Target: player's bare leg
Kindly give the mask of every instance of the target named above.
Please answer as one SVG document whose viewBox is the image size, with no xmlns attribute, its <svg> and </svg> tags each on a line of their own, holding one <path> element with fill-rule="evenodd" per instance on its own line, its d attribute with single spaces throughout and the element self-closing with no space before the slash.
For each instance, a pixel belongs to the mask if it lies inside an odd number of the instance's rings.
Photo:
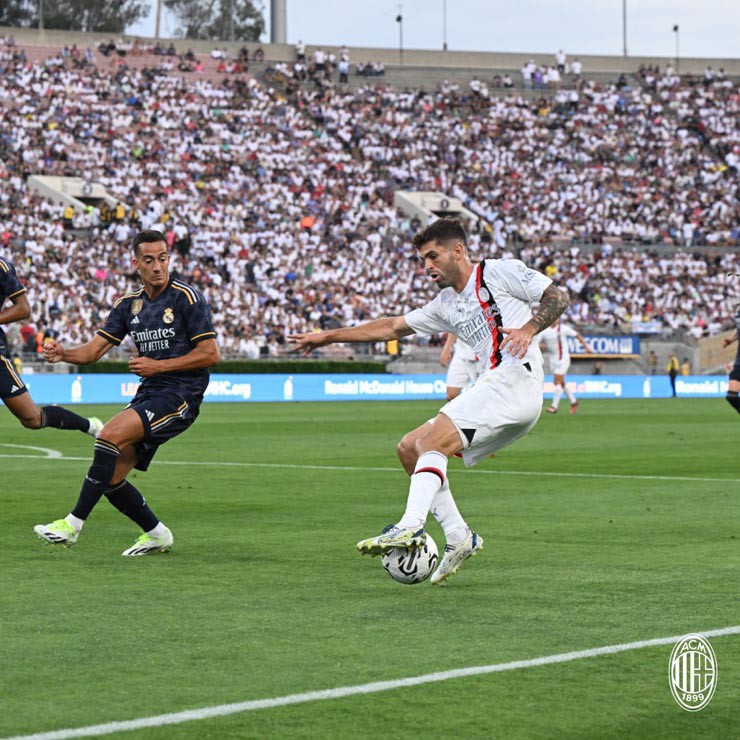
<svg viewBox="0 0 740 740">
<path fill-rule="evenodd" d="M 553 378 L 555 387 L 551 406 L 546 409 L 547 413 L 553 414 L 557 413 L 558 407 L 563 394 L 565 391 L 565 379 L 563 375 L 559 374 L 554 374 Z"/>
<path fill-rule="evenodd" d="M 562 383 L 563 391 L 567 398 L 570 404 L 570 414 L 573 415 L 576 413 L 578 406 L 578 401 L 570 388 L 569 388 L 566 377 L 564 375 L 559 377 L 563 378 L 562 379 Z"/>
<path fill-rule="evenodd" d="M 446 398 L 447 402 L 452 400 L 461 394 L 463 389 L 459 387 L 451 386 L 446 386 Z"/>
<path fill-rule="evenodd" d="M 85 418 L 65 408 L 55 405 L 40 407 L 34 402 L 29 392 L 27 392 L 20 395 L 3 399 L 5 405 L 24 427 L 35 430 L 47 427 L 51 427 L 66 430 L 76 430 L 96 436 L 102 428 L 103 424 L 97 417 Z"/>
<path fill-rule="evenodd" d="M 418 458 L 418 452 L 416 446 L 416 442 L 425 434 L 436 420 L 436 418 L 427 422 L 406 434 L 397 445 L 397 454 L 402 464 L 408 475 L 412 475 Z"/>
</svg>

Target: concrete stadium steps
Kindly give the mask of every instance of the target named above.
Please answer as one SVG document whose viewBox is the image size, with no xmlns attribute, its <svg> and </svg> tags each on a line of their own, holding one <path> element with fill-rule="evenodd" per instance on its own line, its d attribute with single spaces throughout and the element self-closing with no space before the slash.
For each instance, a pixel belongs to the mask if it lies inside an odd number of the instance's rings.
<svg viewBox="0 0 740 740">
<path fill-rule="evenodd" d="M 414 89 L 422 89 L 428 92 L 437 90 L 438 85 L 445 81 L 459 86 L 463 92 L 469 92 L 469 83 L 476 78 L 487 85 L 491 94 L 498 95 L 505 95 L 514 91 L 518 94 L 523 93 L 527 96 L 540 97 L 555 94 L 553 89 L 523 90 L 520 72 L 503 69 L 493 69 L 489 67 L 479 68 L 411 66 L 407 65 L 386 65 L 384 76 L 358 76 L 355 72 L 355 66 L 353 62 L 348 79 L 348 87 L 353 90 L 365 86 L 390 86 L 397 90 Z M 586 78 L 601 84 L 615 83 L 620 75 L 602 72 L 591 75 Z M 493 88 L 493 81 L 496 76 L 502 77 L 507 73 L 511 76 L 514 88 Z M 568 74 L 561 84 L 561 89 L 571 89 L 573 85 L 572 77 Z M 338 85 L 338 73 L 334 72 L 332 79 Z"/>
<path fill-rule="evenodd" d="M 548 96 L 555 91 L 544 89 L 523 91 L 520 73 L 516 71 L 486 67 L 440 67 L 388 64 L 384 76 L 374 77 L 357 76 L 354 71 L 356 62 L 352 63 L 348 83 L 350 89 L 373 85 L 390 86 L 398 90 L 411 89 L 422 89 L 426 91 L 435 91 L 440 83 L 446 81 L 459 85 L 464 92 L 469 91 L 469 83 L 475 78 L 486 84 L 493 95 L 506 95 L 513 91 L 535 97 Z M 168 74 L 190 80 L 202 79 L 214 83 L 220 83 L 223 79 L 243 76 L 218 71 L 219 60 L 214 59 L 208 54 L 195 54 L 196 58 L 203 66 L 203 72 L 183 72 L 177 69 L 178 58 L 157 56 L 150 53 L 120 57 L 116 52 L 106 57 L 96 49 L 94 61 L 96 68 L 103 72 L 113 72 L 123 64 L 132 69 L 141 69 L 145 67 L 155 67 L 164 60 L 172 61 L 174 68 Z M 64 47 L 57 45 L 46 46 L 26 44 L 19 44 L 17 48 L 24 50 L 29 63 L 43 64 L 49 58 L 57 55 Z M 618 76 L 615 72 L 585 73 L 585 78 L 604 84 L 615 82 Z M 275 64 L 264 62 L 250 62 L 248 72 L 259 79 L 264 79 L 264 73 Z M 495 76 L 503 77 L 507 73 L 511 75 L 514 87 L 510 89 L 492 87 Z M 572 78 L 568 74 L 560 85 L 562 89 L 572 88 Z M 336 70 L 333 77 L 335 84 L 339 81 Z"/>
<path fill-rule="evenodd" d="M 203 79 L 213 82 L 221 82 L 225 77 L 244 76 L 242 75 L 231 75 L 218 71 L 219 60 L 214 59 L 208 54 L 195 54 L 196 59 L 202 63 L 203 69 L 202 73 L 192 72 L 184 72 L 177 69 L 178 57 L 167 57 L 150 54 L 133 55 L 127 54 L 124 58 L 115 53 L 106 56 L 95 49 L 94 64 L 99 71 L 113 73 L 124 64 L 130 69 L 139 70 L 148 67 L 155 67 L 163 61 L 170 61 L 174 67 L 168 74 L 172 76 L 181 77 L 191 80 Z M 29 65 L 36 63 L 42 65 L 50 58 L 57 56 L 64 47 L 57 46 L 18 45 L 17 49 L 24 49 Z M 254 65 L 259 73 L 266 67 L 264 63 Z"/>
</svg>

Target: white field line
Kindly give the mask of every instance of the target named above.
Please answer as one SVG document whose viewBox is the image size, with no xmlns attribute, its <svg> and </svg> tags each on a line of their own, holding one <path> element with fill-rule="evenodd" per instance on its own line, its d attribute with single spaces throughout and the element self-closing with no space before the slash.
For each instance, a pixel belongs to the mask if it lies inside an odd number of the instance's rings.
<svg viewBox="0 0 740 740">
<path fill-rule="evenodd" d="M 218 705 L 196 709 L 135 719 L 5 738 L 0 740 L 70 740 L 77 738 L 101 736 L 119 732 L 172 725 L 193 721 L 244 713 L 258 710 L 373 693 L 468 677 L 568 662 L 645 648 L 673 644 L 683 636 L 678 635 L 552 655 L 532 659 L 457 669 L 392 680 L 294 694 L 278 697 Z M 697 633 L 707 638 L 740 634 L 740 625 Z"/>
<path fill-rule="evenodd" d="M 473 475 L 497 475 L 602 479 L 661 481 L 701 482 L 740 483 L 740 479 L 732 478 L 644 475 L 611 474 L 566 472 L 467 469 L 449 471 L 454 475 L 461 473 Z M 201 461 L 154 461 L 154 465 L 265 468 L 336 471 L 384 472 L 399 473 L 403 470 L 400 466 L 395 467 L 375 467 L 295 464 L 278 463 Z M 19 454 L 0 454 L 0 458 L 29 459 L 44 461 L 51 460 L 55 462 L 64 461 L 79 461 L 90 462 L 93 457 L 23 455 Z"/>
</svg>

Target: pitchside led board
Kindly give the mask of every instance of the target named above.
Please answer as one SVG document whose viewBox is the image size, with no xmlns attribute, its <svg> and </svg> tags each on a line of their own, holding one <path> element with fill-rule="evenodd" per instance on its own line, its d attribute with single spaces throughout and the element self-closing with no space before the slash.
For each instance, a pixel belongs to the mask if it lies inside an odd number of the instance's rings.
<svg viewBox="0 0 740 740">
<path fill-rule="evenodd" d="M 213 374 L 205 398 L 207 402 L 343 401 L 348 400 L 443 400 L 445 396 L 445 377 L 441 375 L 362 375 L 344 374 L 322 375 L 248 374 L 239 375 Z M 23 376 L 37 404 L 129 403 L 138 388 L 139 379 L 129 374 L 41 374 Z M 567 381 L 578 397 L 586 399 L 621 398 L 668 398 L 671 394 L 668 376 L 571 375 Z M 688 398 L 722 397 L 727 393 L 728 383 L 726 376 L 679 376 L 676 381 L 678 396 Z M 546 376 L 545 397 L 550 396 L 553 390 L 552 376 Z"/>
<path fill-rule="evenodd" d="M 592 355 L 585 353 L 584 349 L 575 337 L 567 337 L 569 353 L 574 356 L 591 357 L 627 357 L 632 358 L 640 356 L 640 340 L 638 336 L 585 335 L 584 337 L 595 354 Z"/>
</svg>

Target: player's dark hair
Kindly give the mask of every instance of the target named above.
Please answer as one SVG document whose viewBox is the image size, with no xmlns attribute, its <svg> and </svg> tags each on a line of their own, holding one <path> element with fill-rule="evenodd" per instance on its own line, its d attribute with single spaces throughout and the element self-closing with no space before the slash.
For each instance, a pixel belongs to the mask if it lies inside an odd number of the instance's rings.
<svg viewBox="0 0 740 740">
<path fill-rule="evenodd" d="M 134 256 L 138 256 L 138 248 L 140 244 L 147 243 L 166 242 L 165 235 L 160 231 L 152 229 L 146 230 L 137 233 L 132 242 L 132 249 L 134 253 Z"/>
<path fill-rule="evenodd" d="M 465 232 L 460 222 L 456 219 L 445 217 L 435 221 L 416 233 L 413 238 L 413 244 L 416 249 L 420 249 L 425 244 L 432 242 L 446 246 L 450 246 L 456 242 L 460 242 L 464 245 L 467 245 Z"/>
</svg>

